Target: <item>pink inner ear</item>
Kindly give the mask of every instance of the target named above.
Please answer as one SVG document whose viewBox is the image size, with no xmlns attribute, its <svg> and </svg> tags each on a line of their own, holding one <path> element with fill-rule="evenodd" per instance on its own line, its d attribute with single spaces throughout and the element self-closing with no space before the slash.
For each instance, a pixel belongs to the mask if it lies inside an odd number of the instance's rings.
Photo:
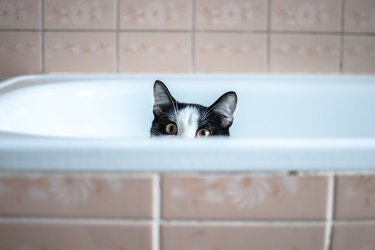
<svg viewBox="0 0 375 250">
<path fill-rule="evenodd" d="M 225 128 L 228 127 L 232 124 L 233 120 L 232 118 L 224 118 L 223 120 L 222 118 L 221 125 L 224 129 Z"/>
<path fill-rule="evenodd" d="M 160 115 L 162 112 L 162 108 L 161 110 L 160 106 L 156 105 L 154 105 L 153 110 L 155 114 Z"/>
</svg>

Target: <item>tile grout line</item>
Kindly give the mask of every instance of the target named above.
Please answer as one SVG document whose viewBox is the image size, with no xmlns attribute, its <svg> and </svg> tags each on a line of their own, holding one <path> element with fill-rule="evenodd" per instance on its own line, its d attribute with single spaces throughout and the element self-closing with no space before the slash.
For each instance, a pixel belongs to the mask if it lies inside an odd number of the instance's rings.
<svg viewBox="0 0 375 250">
<path fill-rule="evenodd" d="M 190 72 L 196 72 L 196 64 L 195 66 L 196 55 L 195 51 L 196 47 L 196 2 L 195 0 L 191 0 L 191 11 L 190 15 L 191 21 L 190 26 L 191 24 L 191 33 L 190 38 L 191 42 L 190 61 Z"/>
<path fill-rule="evenodd" d="M 44 22 L 44 0 L 40 0 L 39 2 L 40 6 L 39 5 L 40 15 L 40 36 L 39 34 L 40 40 L 40 73 L 44 74 L 45 72 L 45 45 Z"/>
<path fill-rule="evenodd" d="M 119 73 L 120 71 L 120 67 L 119 63 L 120 59 L 119 60 L 120 54 L 120 43 L 119 39 L 120 21 L 120 0 L 115 0 L 115 54 L 114 59 L 115 73 Z"/>
<path fill-rule="evenodd" d="M 153 178 L 153 184 L 152 188 L 153 194 L 153 202 L 152 207 L 153 205 L 152 226 L 152 250 L 158 250 L 162 247 L 160 247 L 161 243 L 160 235 L 161 215 L 161 178 L 160 174 L 156 174 Z"/>
<path fill-rule="evenodd" d="M 345 0 L 342 0 L 341 11 L 341 15 L 340 26 L 341 24 L 340 31 L 340 45 L 339 62 L 339 73 L 344 73 L 343 65 L 344 63 L 344 43 L 345 25 Z"/>
<path fill-rule="evenodd" d="M 272 7 L 272 0 L 268 0 L 267 3 L 267 15 L 266 40 L 266 51 L 267 49 L 266 57 L 267 55 L 266 62 L 266 72 L 269 73 L 271 72 L 271 23 L 272 19 L 271 15 Z"/>
<path fill-rule="evenodd" d="M 336 186 L 335 178 L 335 174 L 331 172 L 328 176 L 328 184 L 327 197 L 326 218 L 325 232 L 325 236 L 324 243 L 325 241 L 324 250 L 329 250 L 331 249 L 332 241 L 333 223 L 334 217 L 333 219 L 335 204 L 335 184 Z"/>
</svg>

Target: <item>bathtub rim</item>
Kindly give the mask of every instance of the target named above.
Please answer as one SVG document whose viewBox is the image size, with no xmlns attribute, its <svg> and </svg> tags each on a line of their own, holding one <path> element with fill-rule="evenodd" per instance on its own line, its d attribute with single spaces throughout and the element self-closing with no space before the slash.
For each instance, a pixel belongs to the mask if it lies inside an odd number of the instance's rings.
<svg viewBox="0 0 375 250">
<path fill-rule="evenodd" d="M 375 138 L 367 139 L 318 139 L 314 138 L 294 139 L 260 139 L 226 138 L 214 138 L 207 140 L 190 140 L 175 138 L 114 139 L 79 139 L 24 137 L 14 137 L 10 136 L 0 140 L 0 171 L 6 172 L 29 171 L 45 171 L 49 172 L 72 171 L 84 172 L 88 171 L 151 172 L 262 172 L 277 171 L 281 172 L 300 171 L 312 172 L 317 171 L 375 171 Z M 197 152 L 205 158 L 197 157 Z"/>
</svg>

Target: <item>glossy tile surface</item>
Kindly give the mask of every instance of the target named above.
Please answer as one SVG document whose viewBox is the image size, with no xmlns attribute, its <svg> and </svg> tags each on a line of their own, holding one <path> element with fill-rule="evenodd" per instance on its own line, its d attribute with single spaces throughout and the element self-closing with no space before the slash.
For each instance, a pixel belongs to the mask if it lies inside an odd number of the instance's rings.
<svg viewBox="0 0 375 250">
<path fill-rule="evenodd" d="M 337 219 L 375 219 L 375 175 L 354 175 L 352 176 L 341 176 L 337 177 L 336 198 L 336 209 L 335 213 Z"/>
<path fill-rule="evenodd" d="M 195 71 L 200 72 L 266 72 L 266 36 L 262 34 L 197 34 L 195 44 Z"/>
<path fill-rule="evenodd" d="M 120 25 L 121 29 L 140 29 L 153 30 L 158 29 L 162 30 L 187 29 L 191 29 L 191 22 L 190 18 L 191 10 L 191 4 L 190 0 L 169 0 L 165 1 L 147 0 L 120 0 Z"/>
<path fill-rule="evenodd" d="M 203 1 L 196 1 L 196 28 L 202 30 L 266 30 L 267 10 L 267 1 L 259 0 L 250 1 L 244 0 L 224 1 L 226 0 L 207 0 Z"/>
<path fill-rule="evenodd" d="M 370 250 L 375 249 L 375 241 L 374 237 L 375 233 L 375 224 L 368 225 L 370 224 L 355 224 L 347 225 L 341 224 L 339 225 L 335 225 L 334 227 L 332 243 L 332 250 Z"/>
<path fill-rule="evenodd" d="M 44 5 L 45 19 L 45 28 L 52 29 L 115 29 L 115 12 L 114 1 L 100 0 L 66 0 L 62 1 L 56 0 L 45 0 Z"/>
<path fill-rule="evenodd" d="M 234 176 L 168 176 L 163 178 L 162 189 L 162 214 L 163 218 L 172 219 L 250 219 L 254 220 L 259 219 L 324 219 L 326 212 L 326 203 L 327 181 L 325 177 L 260 177 L 256 177 L 244 175 L 238 175 Z"/>
<path fill-rule="evenodd" d="M 339 73 L 339 68 L 340 40 L 339 36 L 329 35 L 280 35 L 271 35 L 271 63 L 270 67 L 272 72 L 299 72 L 322 73 Z"/>
<path fill-rule="evenodd" d="M 111 175 L 71 175 L 30 175 L 0 176 L 0 216 L 51 216 L 86 217 L 139 218 L 150 218 L 152 214 L 152 179 L 149 177 L 131 177 Z"/>
<path fill-rule="evenodd" d="M 106 33 L 97 33 L 85 32 L 79 33 L 57 32 L 49 32 L 45 34 L 45 66 L 46 72 L 114 72 L 115 68 L 115 34 L 104 32 Z"/>
<path fill-rule="evenodd" d="M 40 29 L 40 13 L 39 0 L 0 0 L 0 29 Z"/>
<path fill-rule="evenodd" d="M 354 32 L 375 32 L 375 1 L 371 0 L 345 0 L 345 31 Z"/>
<path fill-rule="evenodd" d="M 375 37 L 359 36 L 345 36 L 344 39 L 343 69 L 344 73 L 365 74 L 375 74 Z"/>
<path fill-rule="evenodd" d="M 178 226 L 166 226 L 162 227 L 161 250 L 173 250 L 177 249 L 184 250 L 217 250 L 228 249 L 245 250 L 249 249 L 256 250 L 275 249 L 295 250 L 299 249 L 308 250 L 323 250 L 324 240 L 324 226 L 227 226 L 223 225 L 207 226 L 203 225 L 197 226 L 180 225 Z"/>
<path fill-rule="evenodd" d="M 0 79 L 3 79 L 9 77 L 26 74 L 37 74 L 41 72 L 41 68 L 40 67 L 41 63 L 40 59 L 41 55 L 40 48 L 40 36 L 39 32 L 0 32 Z"/>
<path fill-rule="evenodd" d="M 42 222 L 36 223 L 20 222 L 10 223 L 0 222 L 0 249 L 9 250 L 58 250 L 62 249 L 79 250 L 151 250 L 151 230 L 150 226 L 144 225 L 105 224 L 97 223 L 74 223 Z"/>
<path fill-rule="evenodd" d="M 341 13 L 341 0 L 280 0 L 276 1 L 272 1 L 271 23 L 272 30 L 306 31 L 340 31 Z"/>
<path fill-rule="evenodd" d="M 186 72 L 190 70 L 190 52 L 191 48 L 190 43 L 190 36 L 186 34 L 151 33 L 122 33 L 120 36 L 120 72 Z"/>
</svg>

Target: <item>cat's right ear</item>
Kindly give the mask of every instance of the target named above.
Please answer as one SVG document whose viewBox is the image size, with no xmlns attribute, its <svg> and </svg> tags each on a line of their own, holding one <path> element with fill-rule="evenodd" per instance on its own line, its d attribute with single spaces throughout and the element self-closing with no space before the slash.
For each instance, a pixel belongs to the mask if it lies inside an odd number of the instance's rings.
<svg viewBox="0 0 375 250">
<path fill-rule="evenodd" d="M 154 98 L 154 103 L 153 110 L 155 114 L 159 114 L 162 113 L 162 108 L 166 106 L 172 105 L 173 106 L 175 105 L 176 101 L 172 96 L 165 84 L 159 80 L 156 80 L 154 84 L 153 92 Z"/>
</svg>

